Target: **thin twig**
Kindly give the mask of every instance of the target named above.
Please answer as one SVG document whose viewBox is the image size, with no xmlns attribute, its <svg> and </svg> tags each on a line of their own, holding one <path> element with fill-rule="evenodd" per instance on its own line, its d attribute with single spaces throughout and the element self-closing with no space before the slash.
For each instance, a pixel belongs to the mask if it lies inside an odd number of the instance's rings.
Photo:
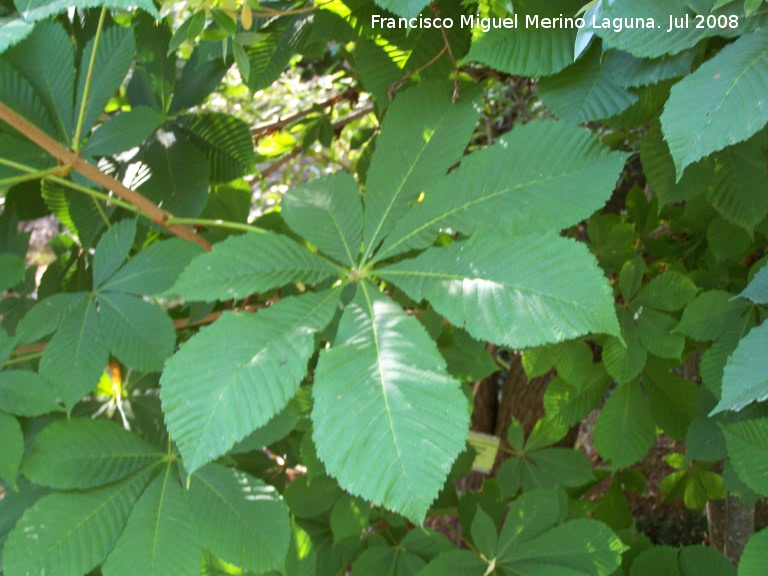
<svg viewBox="0 0 768 576">
<path fill-rule="evenodd" d="M 444 44 L 443 48 L 438 53 L 438 54 L 425 64 L 414 71 L 408 73 L 398 80 L 392 83 L 388 89 L 387 94 L 389 101 L 393 99 L 394 95 L 410 78 L 424 70 L 436 62 L 448 49 L 448 45 Z"/>
<path fill-rule="evenodd" d="M 267 135 L 277 131 L 313 113 L 317 113 L 317 108 L 323 109 L 334 105 L 345 100 L 354 100 L 357 96 L 357 92 L 351 89 L 339 95 L 330 98 L 316 105 L 309 109 L 301 111 L 285 118 L 280 119 L 271 123 L 252 127 L 251 132 L 255 142 Z"/>
</svg>

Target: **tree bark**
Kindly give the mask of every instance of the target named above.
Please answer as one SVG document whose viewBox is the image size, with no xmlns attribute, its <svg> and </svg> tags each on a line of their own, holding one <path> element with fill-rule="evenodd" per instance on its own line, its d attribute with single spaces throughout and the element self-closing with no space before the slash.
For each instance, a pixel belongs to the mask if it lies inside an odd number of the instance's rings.
<svg viewBox="0 0 768 576">
<path fill-rule="evenodd" d="M 724 553 L 734 566 L 737 566 L 745 546 L 750 537 L 754 533 L 755 521 L 755 505 L 748 506 L 743 503 L 737 496 L 729 494 L 726 501 L 726 513 L 725 532 Z"/>
</svg>

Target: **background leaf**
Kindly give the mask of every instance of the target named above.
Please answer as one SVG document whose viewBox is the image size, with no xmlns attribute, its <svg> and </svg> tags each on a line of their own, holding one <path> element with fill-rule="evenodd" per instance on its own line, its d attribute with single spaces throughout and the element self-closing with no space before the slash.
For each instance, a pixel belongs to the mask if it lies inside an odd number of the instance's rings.
<svg viewBox="0 0 768 576">
<path fill-rule="evenodd" d="M 282 569 L 290 538 L 289 512 L 274 488 L 242 472 L 217 465 L 209 465 L 192 476 L 189 489 L 185 494 L 188 507 L 202 546 L 209 549 L 226 561 L 259 573 Z"/>
<path fill-rule="evenodd" d="M 132 433 L 124 430 L 116 423 L 101 419 L 73 418 L 52 423 L 35 436 L 30 452 L 25 459 L 23 469 L 24 475 L 37 484 L 58 489 L 86 489 L 111 483 L 122 479 L 160 460 L 164 455 Z"/>
<path fill-rule="evenodd" d="M 116 541 L 135 501 L 148 479 L 146 473 L 140 473 L 121 482 L 91 491 L 78 493 L 55 493 L 44 496 L 27 510 L 11 532 L 5 545 L 3 559 L 5 574 L 9 576 L 23 576 L 32 571 L 42 574 L 55 574 L 62 576 L 82 576 L 103 560 Z"/>
</svg>

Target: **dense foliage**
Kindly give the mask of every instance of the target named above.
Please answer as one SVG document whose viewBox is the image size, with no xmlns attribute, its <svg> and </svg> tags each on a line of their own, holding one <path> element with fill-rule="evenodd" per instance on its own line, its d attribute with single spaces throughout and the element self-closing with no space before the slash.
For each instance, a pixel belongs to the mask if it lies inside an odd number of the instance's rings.
<svg viewBox="0 0 768 576">
<path fill-rule="evenodd" d="M 150 0 L 0 1 L 0 438 L 0 480 L 0 571 L 9 576 L 261 574 L 628 576 L 763 575 L 768 565 L 768 532 L 728 523 L 728 516 L 768 495 L 768 331 L 762 323 L 768 302 L 768 171 L 766 167 L 768 108 L 768 10 L 760 0 L 593 0 L 468 1 L 360 0 L 189 3 L 157 7 Z M 472 385 L 497 369 L 487 350 L 521 352 L 530 379 L 554 372 L 544 397 L 545 416 L 529 432 L 514 418 L 506 431 L 503 462 L 478 491 L 456 488 L 474 460 L 467 441 L 473 404 Z M 693 510 L 725 501 L 725 541 L 707 546 L 658 546 L 636 529 L 626 495 L 645 486 L 635 467 L 662 433 L 681 442 L 661 489 Z M 205 104 L 233 68 L 252 94 L 268 89 L 289 66 L 305 75 L 341 74 L 350 88 L 341 96 L 260 130 L 233 113 L 209 110 Z M 290 187 L 271 210 L 250 215 L 256 162 L 329 148 L 346 141 L 345 169 Z M 23 223 L 53 214 L 61 226 L 43 274 L 27 258 L 30 240 Z M 599 408 L 593 434 L 599 465 L 559 441 Z M 492 110 L 500 93 L 525 86 L 528 100 L 495 127 Z M 453 27 L 383 28 L 374 18 L 452 19 Z M 368 93 L 374 106 L 344 120 L 332 115 L 338 100 L 355 101 Z M 462 534 L 459 548 L 427 522 Z M 583 17 L 585 28 L 542 24 Z M 493 27 L 517 16 L 518 28 Z"/>
</svg>

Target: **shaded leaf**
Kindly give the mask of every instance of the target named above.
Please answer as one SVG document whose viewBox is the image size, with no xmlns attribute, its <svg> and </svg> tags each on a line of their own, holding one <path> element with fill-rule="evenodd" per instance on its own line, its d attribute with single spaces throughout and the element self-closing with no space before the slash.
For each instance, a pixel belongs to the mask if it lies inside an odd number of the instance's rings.
<svg viewBox="0 0 768 576">
<path fill-rule="evenodd" d="M 189 490 L 185 493 L 187 505 L 202 546 L 228 562 L 259 573 L 282 569 L 290 540 L 289 511 L 274 488 L 245 473 L 217 465 L 209 465 L 191 476 Z"/>
<path fill-rule="evenodd" d="M 124 430 L 116 423 L 101 419 L 76 418 L 68 420 L 60 420 L 52 423 L 35 436 L 30 453 L 24 460 L 23 474 L 37 484 L 58 489 L 86 489 L 111 483 L 124 478 L 162 459 L 164 455 L 132 433 Z"/>
</svg>

